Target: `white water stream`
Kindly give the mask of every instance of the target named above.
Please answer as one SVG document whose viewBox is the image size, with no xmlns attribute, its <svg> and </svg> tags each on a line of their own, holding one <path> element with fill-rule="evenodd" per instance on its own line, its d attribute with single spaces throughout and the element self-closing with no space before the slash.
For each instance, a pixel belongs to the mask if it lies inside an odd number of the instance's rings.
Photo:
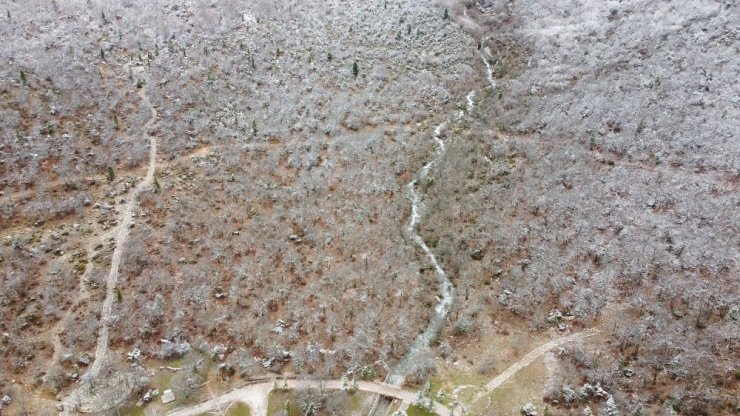
<svg viewBox="0 0 740 416">
<path fill-rule="evenodd" d="M 448 126 L 448 121 L 444 121 L 435 127 L 433 138 L 437 146 L 434 158 L 425 164 L 410 182 L 406 186 L 407 195 L 411 202 L 411 215 L 406 230 L 418 247 L 422 250 L 433 267 L 437 278 L 440 295 L 429 323 L 423 332 L 418 335 L 415 339 L 406 355 L 388 375 L 387 382 L 393 385 L 401 385 L 419 358 L 420 354 L 427 350 L 431 342 L 440 332 L 452 307 L 455 289 L 448 276 L 435 255 L 418 232 L 424 205 L 422 197 L 417 188 L 419 182 L 426 179 L 432 167 L 439 162 L 446 152 L 446 143 L 441 137 L 443 130 Z M 486 67 L 488 80 L 491 87 L 497 86 L 492 75 L 492 69 L 487 59 L 479 52 Z M 472 112 L 475 106 L 474 100 L 476 92 L 472 90 L 466 96 L 468 113 Z M 465 111 L 460 109 L 454 121 L 458 121 L 465 115 Z"/>
<path fill-rule="evenodd" d="M 437 276 L 440 296 L 434 310 L 434 314 L 425 330 L 417 336 L 406 355 L 390 373 L 388 379 L 388 384 L 399 385 L 403 384 L 406 376 L 418 358 L 419 354 L 426 350 L 442 328 L 453 304 L 454 294 L 455 289 L 445 271 L 440 264 L 438 259 L 418 233 L 418 229 L 424 207 L 422 197 L 417 188 L 419 182 L 426 179 L 431 169 L 446 153 L 446 143 L 441 137 L 443 131 L 449 122 L 445 121 L 435 127 L 433 138 L 437 146 L 434 158 L 425 164 L 413 179 L 406 185 L 407 195 L 411 202 L 411 216 L 406 229 L 416 245 L 422 250 L 433 267 Z M 474 92 L 467 95 L 469 112 L 474 105 L 473 98 Z M 464 116 L 464 112 L 460 111 L 457 116 L 457 121 Z"/>
</svg>

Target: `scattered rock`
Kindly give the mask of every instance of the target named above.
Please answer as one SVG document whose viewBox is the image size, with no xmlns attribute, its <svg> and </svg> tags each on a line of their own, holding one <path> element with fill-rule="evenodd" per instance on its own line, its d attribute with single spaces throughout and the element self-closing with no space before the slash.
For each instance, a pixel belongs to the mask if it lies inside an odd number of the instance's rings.
<svg viewBox="0 0 740 416">
<path fill-rule="evenodd" d="M 214 296 L 217 299 L 221 299 L 227 296 L 225 294 L 222 286 L 218 286 L 213 290 Z"/>
<path fill-rule="evenodd" d="M 521 411 L 522 415 L 527 416 L 537 416 L 535 404 L 534 406 L 532 403 L 527 403 L 522 407 Z"/>
<path fill-rule="evenodd" d="M 155 388 L 147 391 L 142 397 L 143 402 L 149 403 L 147 402 L 149 402 L 159 395 L 159 390 Z"/>
<path fill-rule="evenodd" d="M 127 353 L 127 360 L 132 361 L 138 361 L 140 358 L 142 353 L 141 352 L 138 348 L 134 348 L 132 351 Z"/>
<path fill-rule="evenodd" d="M 160 352 L 160 358 L 164 359 L 168 359 L 179 358 L 183 356 L 190 351 L 191 347 L 189 343 L 185 342 L 180 343 L 174 342 L 167 342 L 162 345 Z"/>
<path fill-rule="evenodd" d="M 77 361 L 79 365 L 84 366 L 89 366 L 91 362 L 91 357 L 87 353 L 80 356 Z"/>
<path fill-rule="evenodd" d="M 603 389 L 600 385 L 601 384 L 597 384 L 594 388 L 594 395 L 599 398 L 603 398 L 608 396 L 611 397 L 611 395 Z"/>
<path fill-rule="evenodd" d="M 576 393 L 573 389 L 568 386 L 563 386 L 562 390 L 562 394 L 565 401 L 568 403 L 574 402 L 578 397 Z"/>
<path fill-rule="evenodd" d="M 224 345 L 218 344 L 211 348 L 211 354 L 212 358 L 217 360 L 222 362 L 225 358 L 225 354 L 228 352 L 228 348 Z"/>
<path fill-rule="evenodd" d="M 594 387 L 587 383 L 583 385 L 579 391 L 579 395 L 582 400 L 586 400 L 591 397 L 594 391 Z"/>
<path fill-rule="evenodd" d="M 512 292 L 507 289 L 506 289 L 497 297 L 498 301 L 501 305 L 508 306 L 510 301 L 510 299 L 513 294 Z"/>
<path fill-rule="evenodd" d="M 620 414 L 613 396 L 610 395 L 606 403 L 605 409 L 608 416 L 617 416 Z"/>
<path fill-rule="evenodd" d="M 281 334 L 284 330 L 284 328 L 288 325 L 281 319 L 279 319 L 278 322 L 277 326 L 271 329 L 271 331 L 277 334 Z"/>
</svg>

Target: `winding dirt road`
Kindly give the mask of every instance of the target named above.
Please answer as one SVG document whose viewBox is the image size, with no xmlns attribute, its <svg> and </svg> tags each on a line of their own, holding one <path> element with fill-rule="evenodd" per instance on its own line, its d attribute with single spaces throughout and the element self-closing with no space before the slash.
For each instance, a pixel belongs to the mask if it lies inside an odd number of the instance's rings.
<svg viewBox="0 0 740 416">
<path fill-rule="evenodd" d="M 309 389 L 342 390 L 347 389 L 340 380 L 321 380 L 279 379 L 274 381 L 268 381 L 249 385 L 229 392 L 199 404 L 179 409 L 168 413 L 169 416 L 193 416 L 219 409 L 233 402 L 242 402 L 250 406 L 250 414 L 254 416 L 267 416 L 267 404 L 269 393 L 274 389 L 290 389 L 294 390 Z M 417 392 L 411 392 L 389 384 L 364 381 L 358 381 L 356 385 L 358 391 L 382 395 L 399 400 L 406 406 L 413 404 L 417 396 Z M 438 414 L 444 416 L 451 414 L 449 408 L 437 402 L 433 402 L 433 410 Z"/>
<path fill-rule="evenodd" d="M 101 315 L 94 357 L 93 362 L 86 373 L 81 378 L 82 383 L 66 397 L 61 401 L 64 406 L 63 415 L 67 415 L 71 411 L 77 410 L 85 412 L 95 412 L 103 409 L 98 408 L 102 405 L 109 406 L 104 399 L 99 403 L 95 387 L 96 381 L 109 355 L 109 332 L 114 302 L 116 298 L 116 290 L 121 260 L 130 231 L 132 227 L 134 210 L 138 202 L 138 196 L 146 189 L 153 186 L 154 177 L 156 166 L 157 144 L 156 137 L 148 133 L 156 122 L 158 115 L 157 111 L 148 98 L 145 87 L 140 89 L 138 93 L 150 112 L 150 118 L 143 127 L 143 133 L 149 135 L 149 161 L 145 177 L 128 193 L 126 202 L 119 214 L 118 226 L 99 238 L 106 239 L 113 236 L 115 246 L 112 256 L 110 268 L 106 281 L 106 295 L 101 308 Z M 120 387 L 122 391 L 130 387 L 122 375 L 114 375 L 109 384 Z M 81 289 L 75 304 L 79 304 L 84 297 L 88 295 L 84 288 L 84 281 L 81 277 L 79 285 Z M 61 347 L 57 337 L 54 346 L 56 355 Z M 89 265 L 85 272 L 91 269 Z M 126 399 L 124 395 L 120 400 Z M 88 255 L 93 255 L 91 250 Z"/>
<path fill-rule="evenodd" d="M 404 408 L 416 401 L 417 393 L 399 388 L 416 355 L 428 347 L 429 341 L 440 331 L 452 306 L 454 294 L 454 287 L 434 254 L 417 231 L 421 218 L 423 200 L 416 188 L 418 183 L 426 178 L 432 166 L 440 160 L 446 151 L 446 145 L 441 135 L 449 122 L 445 121 L 435 128 L 433 138 L 437 146 L 436 156 L 425 165 L 406 187 L 412 204 L 412 212 L 407 229 L 413 240 L 422 250 L 437 273 L 442 296 L 435 308 L 436 314 L 424 332 L 418 336 L 407 355 L 389 375 L 389 383 L 383 383 L 362 381 L 357 382 L 357 390 L 380 395 L 401 401 Z M 83 378 L 89 381 L 97 378 L 108 356 L 109 329 L 116 292 L 120 263 L 133 221 L 133 215 L 140 193 L 153 183 L 156 166 L 157 142 L 155 136 L 149 136 L 150 148 L 149 163 L 146 175 L 130 193 L 120 216 L 118 228 L 114 232 L 115 247 L 112 257 L 110 270 L 106 282 L 106 295 L 101 312 L 101 320 L 93 363 Z M 282 379 L 275 381 L 258 382 L 231 391 L 198 404 L 168 412 L 172 416 L 192 416 L 220 409 L 234 402 L 243 402 L 249 406 L 253 416 L 266 416 L 269 393 L 275 388 L 345 390 L 341 380 L 317 380 Z M 535 349 L 484 386 L 488 393 L 498 388 L 518 372 L 547 352 L 561 345 L 595 335 L 598 331 L 590 330 L 553 340 Z M 140 93 L 142 99 L 150 109 L 151 117 L 144 126 L 144 131 L 148 132 L 157 120 L 157 111 L 146 96 L 146 88 L 141 88 Z M 487 79 L 492 88 L 496 87 L 491 66 L 483 53 L 478 52 L 487 69 Z M 437 402 L 433 402 L 433 410 L 440 415 L 449 415 L 451 409 Z M 467 109 L 470 113 L 474 108 L 475 90 L 467 94 Z M 462 110 L 456 120 L 465 116 Z"/>
<path fill-rule="evenodd" d="M 86 379 L 93 379 L 97 378 L 108 353 L 109 329 L 113 303 L 116 297 L 116 288 L 120 263 L 133 220 L 133 211 L 137 204 L 139 195 L 145 188 L 152 187 L 156 165 L 157 143 L 155 136 L 149 135 L 150 142 L 149 163 L 146 175 L 142 181 L 137 184 L 130 194 L 122 212 L 115 238 L 115 248 L 112 256 L 110 270 L 106 282 L 106 296 L 102 306 L 100 323 L 94 360 L 85 376 Z M 140 90 L 140 95 L 145 104 L 149 107 L 151 116 L 145 125 L 143 131 L 148 133 L 157 118 L 157 110 L 151 103 L 146 93 L 145 87 Z"/>
<path fill-rule="evenodd" d="M 558 338 L 550 341 L 538 347 L 530 352 L 503 372 L 487 383 L 485 387 L 487 391 L 491 392 L 506 382 L 519 371 L 529 365 L 542 355 L 551 350 L 562 345 L 596 335 L 599 331 L 595 329 L 590 329 L 585 331 Z"/>
<path fill-rule="evenodd" d="M 289 389 L 293 390 L 308 389 L 347 390 L 347 386 L 340 380 L 312 380 L 290 379 L 278 379 L 267 381 L 257 382 L 231 391 L 198 404 L 172 411 L 168 416 L 193 416 L 223 408 L 234 402 L 242 402 L 248 405 L 253 416 L 266 416 L 268 399 L 270 392 L 275 389 Z M 596 335 L 599 331 L 594 329 L 584 331 L 554 339 L 536 348 L 485 385 L 485 391 L 490 392 L 495 390 L 511 378 L 519 371 L 529 365 L 542 355 L 553 349 L 568 343 L 581 340 Z M 416 402 L 417 393 L 386 383 L 359 381 L 356 385 L 358 391 L 380 395 L 401 401 L 403 409 Z M 439 415 L 443 416 L 450 415 L 451 411 L 448 407 L 437 402 L 433 402 L 433 410 Z M 463 386 L 466 388 L 475 386 Z"/>
</svg>

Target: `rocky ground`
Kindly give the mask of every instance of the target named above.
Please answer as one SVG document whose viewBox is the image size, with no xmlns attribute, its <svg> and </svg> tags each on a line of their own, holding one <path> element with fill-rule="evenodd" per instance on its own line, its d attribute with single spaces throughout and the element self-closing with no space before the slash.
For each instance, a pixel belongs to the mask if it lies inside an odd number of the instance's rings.
<svg viewBox="0 0 740 416">
<path fill-rule="evenodd" d="M 570 357 L 548 397 L 553 408 L 598 408 L 598 403 L 578 401 L 564 391 L 590 382 L 611 391 L 625 413 L 731 414 L 736 409 L 737 367 L 738 249 L 739 109 L 738 6 L 731 2 L 656 3 L 639 1 L 578 2 L 550 4 L 490 2 L 479 22 L 510 28 L 502 33 L 494 30 L 482 42 L 499 69 L 500 82 L 479 107 L 479 115 L 455 136 L 445 159 L 433 169 L 434 183 L 427 189 L 429 213 L 425 235 L 457 281 L 460 310 L 449 331 L 490 327 L 491 320 L 507 321 L 511 313 L 535 328 L 603 324 L 614 333 L 597 357 Z"/>
<path fill-rule="evenodd" d="M 456 298 L 445 329 L 407 381 L 423 383 L 440 367 L 443 375 L 473 373 L 484 383 L 548 337 L 596 326 L 602 335 L 549 360 L 549 381 L 534 388 L 531 400 L 554 414 L 732 414 L 737 411 L 738 229 L 739 107 L 738 6 L 730 1 L 671 2 L 566 0 L 544 4 L 531 1 L 426 2 L 373 0 L 361 1 L 165 1 L 149 4 L 53 1 L 49 5 L 10 3 L 3 7 L 0 127 L 0 357 L 0 398 L 8 393 L 10 414 L 55 414 L 54 400 L 72 392 L 92 364 L 116 233 L 134 186 L 145 178 L 150 136 L 157 139 L 155 184 L 136 197 L 132 228 L 123 249 L 110 324 L 110 350 L 99 378 L 137 390 L 97 400 L 98 410 L 133 402 L 152 387 L 172 387 L 179 402 L 204 398 L 201 383 L 225 389 L 243 380 L 276 373 L 336 378 L 344 374 L 382 380 L 424 328 L 438 299 L 435 271 L 405 231 L 411 210 L 404 186 L 435 153 L 434 126 L 471 107 L 441 133 L 447 149 L 417 188 L 425 202 L 419 232 L 456 287 Z M 145 128 L 150 112 L 141 90 L 157 109 L 157 122 Z M 502 410 L 473 404 L 468 410 L 485 414 Z"/>
</svg>

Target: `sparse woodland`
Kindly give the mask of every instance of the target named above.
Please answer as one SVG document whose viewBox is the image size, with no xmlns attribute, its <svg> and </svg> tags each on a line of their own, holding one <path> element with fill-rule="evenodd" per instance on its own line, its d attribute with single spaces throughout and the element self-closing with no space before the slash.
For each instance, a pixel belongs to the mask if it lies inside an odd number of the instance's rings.
<svg viewBox="0 0 740 416">
<path fill-rule="evenodd" d="M 475 107 L 443 130 L 447 151 L 419 187 L 425 206 L 419 232 L 452 279 L 457 295 L 446 327 L 406 381 L 419 386 L 433 377 L 437 364 L 457 362 L 473 345 L 508 336 L 499 323 L 529 334 L 564 334 L 591 327 L 601 330 L 601 341 L 565 348 L 538 396 L 552 414 L 652 414 L 711 415 L 738 412 L 739 177 L 738 6 L 732 2 L 703 0 L 689 3 L 561 1 L 552 3 L 489 1 L 439 2 L 383 1 L 155 1 L 150 3 L 52 0 L 43 2 L 5 2 L 0 9 L 0 58 L 0 396 L 12 394 L 11 414 L 42 414 L 51 402 L 72 390 L 92 362 L 120 212 L 132 189 L 145 176 L 150 134 L 158 139 L 155 184 L 139 195 L 117 282 L 109 339 L 114 358 L 102 375 L 135 374 L 142 393 L 155 384 L 160 366 L 184 366 L 171 380 L 179 400 L 202 398 L 200 387 L 209 378 L 236 385 L 241 381 L 276 373 L 336 379 L 345 374 L 382 380 L 426 325 L 439 295 L 433 269 L 406 232 L 411 207 L 404 187 L 433 154 L 433 127 L 465 107 L 466 93 L 474 91 Z M 472 363 L 480 375 L 495 375 L 495 357 Z M 150 114 L 143 91 L 157 111 L 155 127 L 144 129 Z M 326 407 L 346 409 L 345 398 L 331 396 Z M 24 393 L 41 392 L 39 402 L 15 400 Z M 491 65 L 495 86 L 489 85 L 482 57 Z M 126 359 L 135 348 L 144 358 Z M 295 396 L 307 403 L 310 391 Z"/>
<path fill-rule="evenodd" d="M 562 379 L 546 394 L 552 411 L 604 406 L 586 398 L 565 394 L 589 382 L 613 393 L 624 414 L 657 414 L 664 411 L 685 414 L 730 414 L 737 409 L 738 365 L 738 203 L 739 155 L 737 87 L 738 42 L 732 25 L 737 22 L 738 7 L 727 2 L 673 5 L 634 1 L 597 7 L 599 20 L 585 19 L 586 10 L 563 5 L 542 7 L 490 5 L 494 11 L 490 23 L 510 27 L 483 40 L 500 79 L 497 88 L 488 90 L 472 119 L 455 133 L 445 160 L 433 169 L 427 191 L 430 217 L 422 230 L 456 280 L 460 308 L 448 328 L 480 328 L 495 320 L 519 319 L 534 331 L 563 324 L 572 327 L 601 325 L 611 336 L 597 356 L 580 349 L 562 359 Z M 641 31 L 645 20 L 666 12 L 665 22 Z M 531 27 L 559 27 L 553 36 L 542 37 Z"/>
</svg>

